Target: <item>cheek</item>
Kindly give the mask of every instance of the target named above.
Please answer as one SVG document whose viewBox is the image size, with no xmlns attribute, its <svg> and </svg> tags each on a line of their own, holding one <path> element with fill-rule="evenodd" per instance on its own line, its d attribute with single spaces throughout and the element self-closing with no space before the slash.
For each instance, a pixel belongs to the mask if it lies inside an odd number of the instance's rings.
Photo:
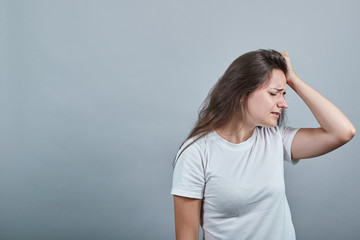
<svg viewBox="0 0 360 240">
<path fill-rule="evenodd" d="M 275 104 L 274 99 L 272 96 L 265 96 L 262 98 L 258 100 L 260 101 L 259 104 L 265 108 L 272 108 L 274 105 Z"/>
<path fill-rule="evenodd" d="M 248 108 L 250 113 L 255 116 L 259 116 L 258 117 L 268 113 L 268 112 L 272 110 L 274 105 L 272 97 L 267 95 L 269 93 L 263 92 L 257 92 L 248 99 Z"/>
<path fill-rule="evenodd" d="M 264 97 L 260 97 L 255 99 L 254 98 L 254 102 L 253 106 L 257 109 L 264 109 L 268 108 L 271 104 L 271 102 L 268 98 Z"/>
</svg>

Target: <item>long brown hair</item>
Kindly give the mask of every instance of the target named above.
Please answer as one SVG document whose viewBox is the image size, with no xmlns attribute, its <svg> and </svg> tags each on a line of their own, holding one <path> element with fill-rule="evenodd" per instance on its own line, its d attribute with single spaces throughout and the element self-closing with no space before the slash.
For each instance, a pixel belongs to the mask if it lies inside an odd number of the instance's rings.
<svg viewBox="0 0 360 240">
<path fill-rule="evenodd" d="M 201 106 L 199 113 L 197 122 L 186 139 L 180 147 L 180 149 L 187 140 L 194 138 L 194 140 L 183 149 L 174 160 L 173 166 L 175 166 L 177 158 L 192 144 L 214 130 L 223 126 L 228 123 L 235 113 L 240 114 L 240 118 L 244 118 L 244 110 L 247 97 L 260 86 L 268 81 L 274 68 L 283 71 L 287 76 L 287 67 L 285 58 L 279 52 L 272 50 L 259 49 L 259 50 L 246 53 L 234 60 L 217 83 L 213 86 L 204 102 Z M 279 126 L 283 120 L 283 114 L 281 114 L 278 123 Z"/>
</svg>

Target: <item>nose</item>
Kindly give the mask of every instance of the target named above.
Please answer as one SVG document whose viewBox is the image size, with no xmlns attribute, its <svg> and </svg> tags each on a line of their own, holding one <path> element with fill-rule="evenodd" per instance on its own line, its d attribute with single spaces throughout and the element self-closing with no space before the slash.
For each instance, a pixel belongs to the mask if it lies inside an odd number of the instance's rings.
<svg viewBox="0 0 360 240">
<path fill-rule="evenodd" d="M 277 105 L 279 108 L 283 109 L 287 109 L 288 107 L 288 105 L 285 99 L 283 99 L 279 101 Z"/>
</svg>

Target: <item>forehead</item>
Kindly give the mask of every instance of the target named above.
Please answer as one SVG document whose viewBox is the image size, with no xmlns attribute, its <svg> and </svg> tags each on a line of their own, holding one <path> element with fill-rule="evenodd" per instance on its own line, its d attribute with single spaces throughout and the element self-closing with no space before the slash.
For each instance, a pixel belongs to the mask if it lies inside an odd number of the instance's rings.
<svg viewBox="0 0 360 240">
<path fill-rule="evenodd" d="M 279 88 L 286 89 L 286 77 L 284 73 L 280 70 L 279 69 L 275 69 L 271 72 L 269 80 L 265 83 L 264 88 Z"/>
</svg>

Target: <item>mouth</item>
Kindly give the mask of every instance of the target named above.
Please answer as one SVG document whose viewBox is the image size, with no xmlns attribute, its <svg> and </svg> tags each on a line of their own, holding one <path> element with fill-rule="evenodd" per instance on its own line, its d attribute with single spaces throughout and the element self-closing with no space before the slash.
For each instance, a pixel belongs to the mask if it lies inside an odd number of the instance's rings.
<svg viewBox="0 0 360 240">
<path fill-rule="evenodd" d="M 278 118 L 279 117 L 281 113 L 279 112 L 271 112 L 272 114 Z"/>
</svg>

